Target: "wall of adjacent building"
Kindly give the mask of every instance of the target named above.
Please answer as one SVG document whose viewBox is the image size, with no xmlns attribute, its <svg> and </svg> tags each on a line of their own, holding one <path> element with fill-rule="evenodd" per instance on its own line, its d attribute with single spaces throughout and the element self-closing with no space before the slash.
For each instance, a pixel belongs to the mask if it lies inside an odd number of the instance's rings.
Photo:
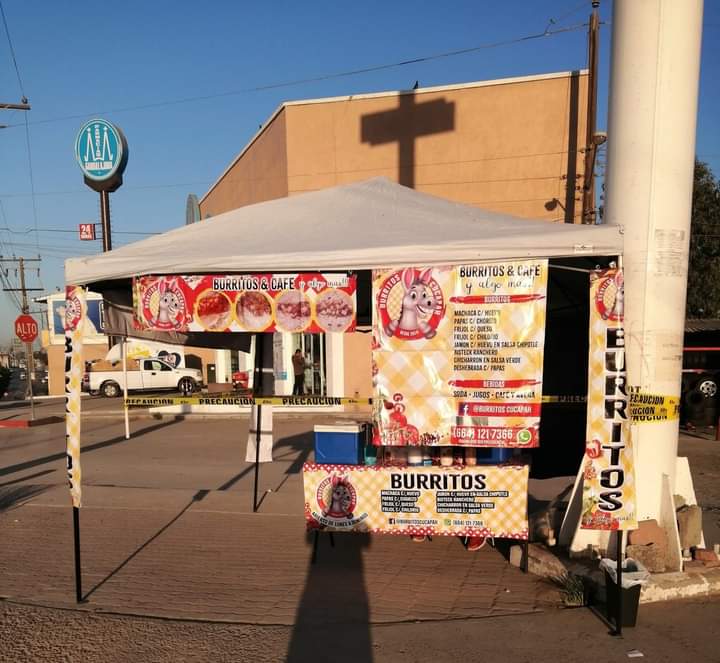
<svg viewBox="0 0 720 663">
<path fill-rule="evenodd" d="M 579 187 L 583 170 L 587 77 L 585 72 L 460 86 L 456 88 L 364 96 L 286 105 L 288 191 L 290 195 L 379 176 L 384 176 L 424 192 L 482 208 L 523 217 L 580 222 L 581 212 Z"/>
<path fill-rule="evenodd" d="M 288 191 L 285 112 L 280 110 L 259 133 L 227 170 L 211 190 L 200 201 L 201 218 L 205 218 L 247 205 L 287 196 Z"/>
</svg>

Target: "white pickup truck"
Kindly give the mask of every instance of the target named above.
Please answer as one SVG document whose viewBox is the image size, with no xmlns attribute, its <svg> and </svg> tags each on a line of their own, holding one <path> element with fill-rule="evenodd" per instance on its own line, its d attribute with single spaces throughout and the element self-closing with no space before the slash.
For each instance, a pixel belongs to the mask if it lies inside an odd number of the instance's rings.
<svg viewBox="0 0 720 663">
<path fill-rule="evenodd" d="M 199 369 L 183 368 L 174 368 L 169 364 L 157 358 L 138 360 L 138 369 L 127 371 L 128 382 L 127 387 L 128 391 L 178 390 L 187 395 L 199 390 L 202 383 L 202 373 Z M 117 397 L 123 393 L 124 381 L 124 375 L 122 371 L 91 371 L 85 373 L 83 381 L 83 389 L 92 393 L 99 393 L 108 398 Z"/>
</svg>

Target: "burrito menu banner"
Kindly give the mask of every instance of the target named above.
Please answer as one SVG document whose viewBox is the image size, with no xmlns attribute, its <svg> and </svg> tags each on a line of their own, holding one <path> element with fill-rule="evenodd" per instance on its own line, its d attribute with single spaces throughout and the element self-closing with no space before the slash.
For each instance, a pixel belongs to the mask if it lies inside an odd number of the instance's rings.
<svg viewBox="0 0 720 663">
<path fill-rule="evenodd" d="M 522 260 L 447 267 L 424 267 L 375 272 L 373 276 L 373 373 L 376 433 L 376 445 L 452 445 L 498 447 L 536 447 L 540 443 L 538 434 L 541 404 L 548 260 Z"/>
<path fill-rule="evenodd" d="M 332 531 L 363 532 L 408 535 L 486 536 L 526 540 L 528 536 L 527 503 L 528 465 L 459 467 L 399 467 L 377 466 L 320 465 L 306 463 L 303 467 L 306 521 L 309 530 L 320 529 Z"/>
<path fill-rule="evenodd" d="M 142 276 L 135 278 L 133 284 L 134 320 L 139 329 L 164 331 L 255 332 L 353 332 L 356 324 L 356 279 L 355 275 L 319 273 L 272 274 L 258 274 Z"/>
<path fill-rule="evenodd" d="M 628 530 L 637 528 L 636 491 L 634 476 L 634 458 L 630 435 L 628 394 L 625 358 L 625 337 L 623 325 L 623 308 L 624 294 L 622 270 L 611 269 L 591 274 L 590 293 L 590 320 L 586 450 L 583 462 L 583 493 L 581 527 L 585 529 Z"/>
</svg>

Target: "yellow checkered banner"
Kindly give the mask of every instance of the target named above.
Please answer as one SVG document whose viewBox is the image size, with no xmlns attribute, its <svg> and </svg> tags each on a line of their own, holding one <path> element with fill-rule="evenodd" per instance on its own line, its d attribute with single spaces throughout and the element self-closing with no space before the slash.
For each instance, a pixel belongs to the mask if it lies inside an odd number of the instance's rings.
<svg viewBox="0 0 720 663">
<path fill-rule="evenodd" d="M 73 507 L 81 507 L 81 468 L 80 464 L 81 422 L 81 391 L 83 371 L 83 337 L 86 314 L 86 298 L 84 288 L 77 286 L 67 286 L 66 290 L 65 313 L 65 382 L 66 404 L 66 451 L 67 471 Z"/>
<path fill-rule="evenodd" d="M 526 540 L 528 536 L 527 503 L 528 465 L 516 465 L 461 467 L 415 467 L 320 465 L 306 463 L 303 468 L 306 522 L 309 530 L 316 530 L 413 535 L 486 536 Z"/>
<path fill-rule="evenodd" d="M 375 443 L 385 445 L 452 445 L 496 447 L 538 447 L 544 346 L 548 260 L 517 260 L 458 266 L 376 271 L 373 276 L 373 363 Z"/>
<path fill-rule="evenodd" d="M 583 495 L 581 527 L 586 529 L 623 530 L 637 529 L 636 492 L 634 469 L 634 457 L 630 433 L 628 395 L 625 358 L 625 336 L 623 326 L 623 301 L 624 295 L 622 270 L 611 269 L 591 274 L 590 295 L 590 327 L 586 450 L 583 462 Z"/>
</svg>

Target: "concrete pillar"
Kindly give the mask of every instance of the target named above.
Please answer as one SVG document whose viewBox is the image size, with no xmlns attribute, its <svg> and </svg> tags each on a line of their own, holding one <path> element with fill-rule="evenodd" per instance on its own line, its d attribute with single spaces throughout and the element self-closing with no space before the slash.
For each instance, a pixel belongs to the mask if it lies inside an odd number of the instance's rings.
<svg viewBox="0 0 720 663">
<path fill-rule="evenodd" d="M 608 125 L 608 154 L 606 222 L 624 226 L 625 310 L 628 382 L 644 392 L 675 396 L 680 395 L 684 320 L 693 179 L 703 0 L 615 0 L 612 21 L 611 68 Z M 633 439 L 636 447 L 636 475 L 639 519 L 660 518 L 663 476 L 668 475 L 673 489 L 677 454 L 678 420 L 632 426 Z"/>
</svg>

